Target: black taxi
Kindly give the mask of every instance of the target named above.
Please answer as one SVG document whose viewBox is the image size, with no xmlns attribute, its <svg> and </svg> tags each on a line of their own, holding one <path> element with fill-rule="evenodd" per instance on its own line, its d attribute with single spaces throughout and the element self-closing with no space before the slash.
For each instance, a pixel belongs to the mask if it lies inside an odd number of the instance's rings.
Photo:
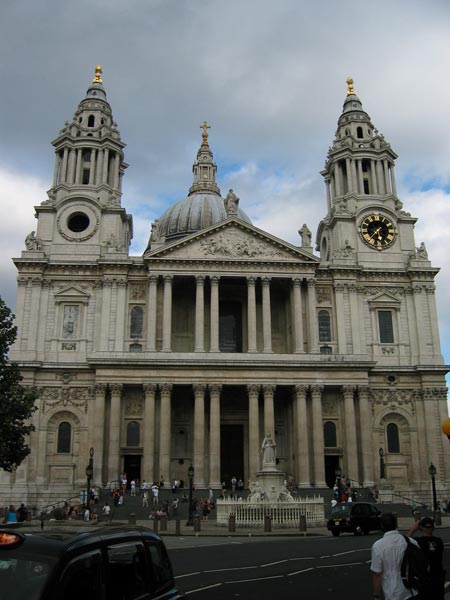
<svg viewBox="0 0 450 600">
<path fill-rule="evenodd" d="M 327 527 L 334 536 L 339 536 L 341 532 L 348 532 L 356 534 L 367 534 L 372 531 L 381 530 L 381 524 L 380 517 L 381 513 L 374 504 L 367 502 L 357 502 L 355 503 L 338 503 L 332 508 L 331 513 L 327 522 Z"/>
<path fill-rule="evenodd" d="M 84 597 L 99 600 L 176 600 L 186 598 L 176 590 L 171 564 L 165 547 L 160 537 L 143 527 L 104 527 L 85 533 L 47 532 L 23 533 L 18 529 L 0 529 L 0 597 L 10 600 L 79 600 Z"/>
</svg>

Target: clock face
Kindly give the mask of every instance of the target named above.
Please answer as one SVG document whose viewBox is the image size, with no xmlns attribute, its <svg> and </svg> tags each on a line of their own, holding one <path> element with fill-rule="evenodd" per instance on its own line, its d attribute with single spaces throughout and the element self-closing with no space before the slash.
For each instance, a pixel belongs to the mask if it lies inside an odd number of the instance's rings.
<svg viewBox="0 0 450 600">
<path fill-rule="evenodd" d="M 358 229 L 360 235 L 363 241 L 370 247 L 380 251 L 385 249 L 392 245 L 396 238 L 397 231 L 391 220 L 387 217 L 378 213 L 373 213 L 364 218 Z"/>
</svg>

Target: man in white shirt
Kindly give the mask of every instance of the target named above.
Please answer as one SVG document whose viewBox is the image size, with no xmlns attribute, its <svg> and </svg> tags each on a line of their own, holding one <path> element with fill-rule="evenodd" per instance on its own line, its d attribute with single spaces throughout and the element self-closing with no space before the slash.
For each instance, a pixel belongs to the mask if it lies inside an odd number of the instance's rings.
<svg viewBox="0 0 450 600">
<path fill-rule="evenodd" d="M 397 529 L 396 516 L 391 513 L 386 513 L 381 516 L 381 523 L 384 534 L 383 538 L 374 543 L 372 547 L 372 553 L 371 570 L 373 574 L 373 597 L 375 600 L 380 598 L 381 588 L 383 591 L 385 600 L 408 600 L 418 595 L 417 590 L 409 590 L 404 586 L 401 576 L 401 565 L 404 553 L 407 543 L 403 535 L 399 533 Z M 416 543 L 411 537 L 412 543 Z"/>
</svg>

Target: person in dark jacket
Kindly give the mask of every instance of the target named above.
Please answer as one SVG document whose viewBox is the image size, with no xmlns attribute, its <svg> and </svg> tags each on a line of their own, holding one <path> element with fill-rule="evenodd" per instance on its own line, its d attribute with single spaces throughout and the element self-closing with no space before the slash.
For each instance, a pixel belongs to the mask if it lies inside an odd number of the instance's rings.
<svg viewBox="0 0 450 600">
<path fill-rule="evenodd" d="M 417 530 L 421 531 L 421 537 L 415 538 L 417 542 L 425 554 L 429 564 L 429 574 L 425 589 L 422 596 L 428 600 L 444 600 L 444 593 L 445 571 L 442 565 L 444 547 L 442 539 L 433 535 L 434 531 L 434 520 L 430 517 L 423 517 L 420 521 L 416 521 L 409 531 L 407 535 L 412 537 Z"/>
</svg>

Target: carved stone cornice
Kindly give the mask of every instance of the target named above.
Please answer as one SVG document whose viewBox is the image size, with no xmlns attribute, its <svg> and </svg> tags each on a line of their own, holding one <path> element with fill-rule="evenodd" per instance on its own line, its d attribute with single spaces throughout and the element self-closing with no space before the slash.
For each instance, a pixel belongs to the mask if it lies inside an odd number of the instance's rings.
<svg viewBox="0 0 450 600">
<path fill-rule="evenodd" d="M 389 407 L 390 410 L 395 411 L 401 406 L 409 406 L 413 414 L 415 414 L 415 404 L 419 391 L 414 389 L 403 389 L 403 390 L 388 388 L 390 389 L 375 389 L 371 388 L 369 392 L 369 400 L 372 405 L 372 410 L 374 411 L 376 406 L 382 406 Z"/>
</svg>

